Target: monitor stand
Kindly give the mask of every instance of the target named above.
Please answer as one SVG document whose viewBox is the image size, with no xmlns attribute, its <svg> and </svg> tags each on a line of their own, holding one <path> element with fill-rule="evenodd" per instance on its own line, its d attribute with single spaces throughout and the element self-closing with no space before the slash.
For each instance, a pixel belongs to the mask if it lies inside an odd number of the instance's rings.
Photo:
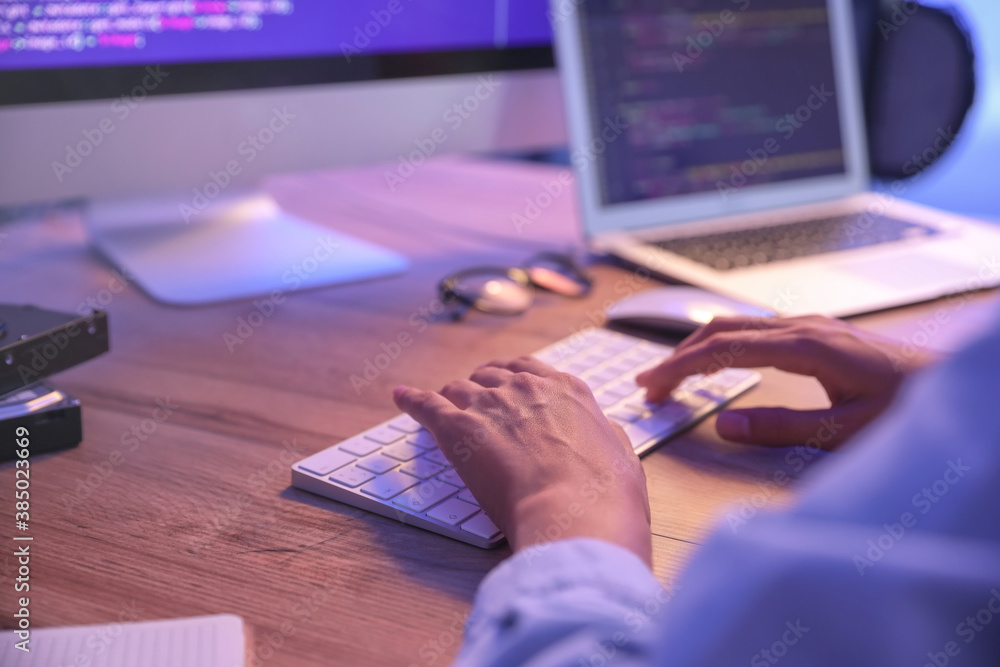
<svg viewBox="0 0 1000 667">
<path fill-rule="evenodd" d="M 409 262 L 402 255 L 288 214 L 267 194 L 242 192 L 222 195 L 199 211 L 192 206 L 190 194 L 182 197 L 94 200 L 86 205 L 85 220 L 93 245 L 124 272 L 126 279 L 133 281 L 155 300 L 172 305 L 197 305 L 357 281 L 397 274 L 407 270 Z"/>
</svg>

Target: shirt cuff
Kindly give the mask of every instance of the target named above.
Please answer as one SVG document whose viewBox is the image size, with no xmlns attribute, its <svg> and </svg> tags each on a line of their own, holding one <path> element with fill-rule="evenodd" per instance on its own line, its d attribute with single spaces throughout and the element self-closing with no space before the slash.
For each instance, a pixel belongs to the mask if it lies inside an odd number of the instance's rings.
<svg viewBox="0 0 1000 667">
<path fill-rule="evenodd" d="M 598 605 L 610 611 L 615 608 L 618 622 L 622 619 L 617 609 L 643 609 L 652 605 L 661 606 L 670 597 L 644 562 L 632 552 L 620 546 L 594 538 L 573 538 L 526 548 L 505 561 L 491 572 L 481 584 L 466 628 L 467 640 L 472 640 L 478 635 L 495 633 L 518 622 L 517 614 L 523 602 L 565 597 L 600 601 Z"/>
</svg>

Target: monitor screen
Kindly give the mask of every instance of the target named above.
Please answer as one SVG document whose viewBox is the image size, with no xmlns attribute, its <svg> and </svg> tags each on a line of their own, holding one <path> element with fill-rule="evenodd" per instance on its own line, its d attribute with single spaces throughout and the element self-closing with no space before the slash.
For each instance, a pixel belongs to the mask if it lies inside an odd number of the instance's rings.
<svg viewBox="0 0 1000 667">
<path fill-rule="evenodd" d="M 625 128 L 622 141 L 609 141 L 598 162 L 603 206 L 670 196 L 718 191 L 721 196 L 746 186 L 845 173 L 846 169 L 836 91 L 833 47 L 826 0 L 682 0 L 668 4 L 635 0 L 589 0 L 580 5 L 591 113 L 596 132 L 604 129 L 597 118 Z"/>
<path fill-rule="evenodd" d="M 552 67 L 551 34 L 547 0 L 349 0 L 130 0 L 108 1 L 67 0 L 0 2 L 0 105 L 7 105 L 115 98 L 132 89 L 152 65 L 170 70 L 170 86 L 161 86 L 149 94 L 192 93 Z"/>
<path fill-rule="evenodd" d="M 446 51 L 548 45 L 551 31 L 546 15 L 547 0 L 495 0 L 491 2 L 456 0 L 133 0 L 101 2 L 72 0 L 0 3 L 0 69 L 33 68 L 57 68 L 329 56 L 350 56 L 422 51 Z"/>
</svg>

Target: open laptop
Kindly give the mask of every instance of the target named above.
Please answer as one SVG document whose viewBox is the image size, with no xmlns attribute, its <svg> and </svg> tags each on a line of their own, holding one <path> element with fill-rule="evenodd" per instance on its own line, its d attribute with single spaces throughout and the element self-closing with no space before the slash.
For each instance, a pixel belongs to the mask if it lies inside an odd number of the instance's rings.
<svg viewBox="0 0 1000 667">
<path fill-rule="evenodd" d="M 585 230 L 593 248 L 664 275 L 786 314 L 820 313 L 835 316 L 857 314 L 1000 284 L 1000 228 L 871 192 L 860 85 L 856 64 L 851 11 L 847 0 L 689 0 L 681 4 L 640 0 L 554 0 L 552 7 L 558 59 L 567 103 L 572 162 L 577 172 Z M 949 128 L 942 128 L 940 136 L 904 170 L 918 171 L 919 161 L 949 145 Z M 892 183 L 891 192 L 901 196 L 908 183 Z"/>
</svg>

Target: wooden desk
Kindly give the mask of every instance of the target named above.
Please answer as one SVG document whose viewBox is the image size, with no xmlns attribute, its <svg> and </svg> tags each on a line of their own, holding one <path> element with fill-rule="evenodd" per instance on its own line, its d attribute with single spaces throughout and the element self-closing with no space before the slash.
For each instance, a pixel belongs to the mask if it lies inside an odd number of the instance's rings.
<svg viewBox="0 0 1000 667">
<path fill-rule="evenodd" d="M 520 318 L 498 318 L 475 313 L 459 324 L 422 325 L 421 309 L 433 306 L 437 280 L 452 269 L 487 262 L 518 263 L 537 249 L 578 245 L 573 192 L 562 193 L 519 233 L 511 219 L 559 173 L 550 168 L 449 158 L 431 162 L 391 194 L 379 168 L 312 174 L 273 180 L 268 188 L 292 212 L 398 249 L 412 258 L 415 266 L 404 277 L 288 295 L 244 342 L 227 347 L 225 336 L 256 308 L 250 300 L 209 307 L 179 309 L 157 305 L 132 286 L 121 287 L 112 269 L 88 249 L 78 218 L 67 213 L 5 226 L 0 244 L 0 302 L 25 302 L 72 312 L 94 298 L 110 312 L 112 353 L 58 377 L 55 384 L 83 400 L 85 439 L 80 448 L 35 459 L 32 466 L 31 616 L 34 627 L 111 622 L 128 617 L 143 620 L 223 612 L 241 614 L 253 636 L 249 665 L 442 665 L 454 655 L 477 583 L 510 551 L 484 551 L 293 489 L 288 464 L 395 414 L 389 390 L 400 383 L 436 388 L 492 358 L 528 353 L 597 321 L 604 304 L 655 284 L 623 269 L 596 265 L 596 291 L 582 302 L 540 294 L 536 307 Z M 725 505 L 788 500 L 790 486 L 773 485 L 787 452 L 722 443 L 709 422 L 644 458 L 652 505 L 656 575 L 668 586 Z M 948 348 L 980 327 L 996 296 L 986 293 L 956 303 L 918 306 L 858 320 L 864 325 L 905 337 L 918 331 L 921 319 L 943 306 L 952 316 L 930 342 Z M 744 405 L 822 406 L 825 396 L 814 381 L 766 370 L 763 385 L 739 402 Z M 359 392 L 349 380 L 402 331 L 411 334 L 415 342 Z M 12 628 L 16 565 L 8 547 L 0 557 L 0 625 Z M 13 468 L 0 468 L 0 536 L 11 545 Z"/>
</svg>

